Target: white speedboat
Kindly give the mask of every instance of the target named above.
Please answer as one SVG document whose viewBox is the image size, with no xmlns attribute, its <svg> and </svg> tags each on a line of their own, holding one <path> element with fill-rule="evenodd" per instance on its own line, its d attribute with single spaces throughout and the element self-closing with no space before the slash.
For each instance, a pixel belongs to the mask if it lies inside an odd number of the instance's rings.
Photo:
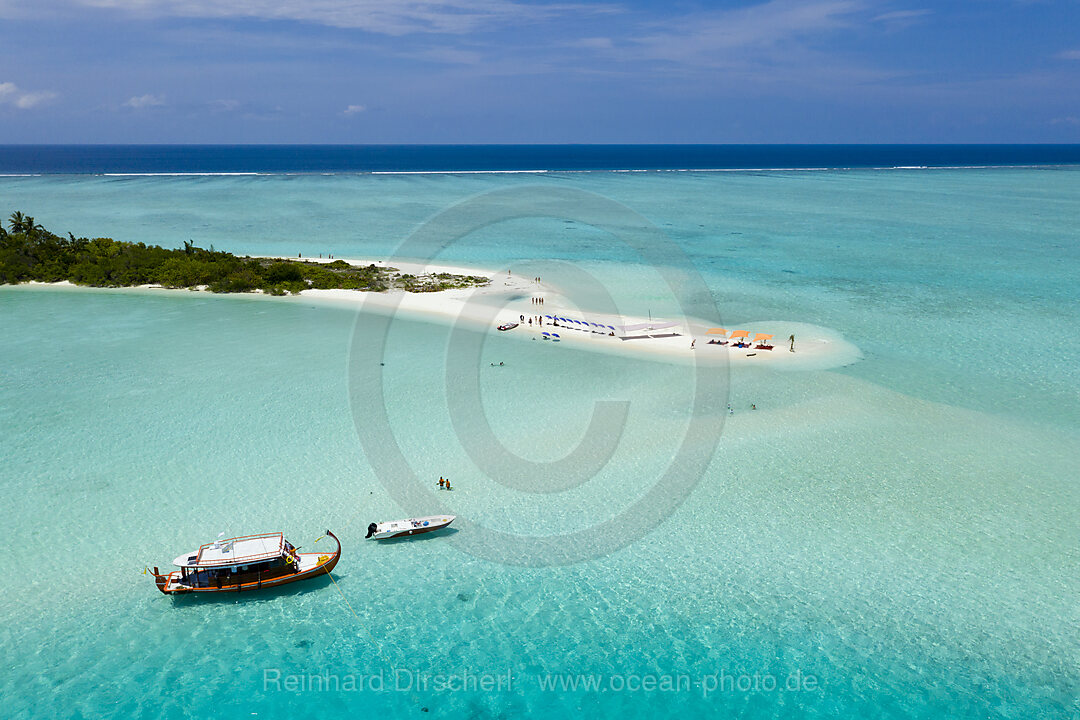
<svg viewBox="0 0 1080 720">
<path fill-rule="evenodd" d="M 366 539 L 375 539 L 379 540 L 403 537 L 426 533 L 442 529 L 450 525 L 456 517 L 452 515 L 443 515 L 439 516 L 430 516 L 369 524 Z"/>
</svg>

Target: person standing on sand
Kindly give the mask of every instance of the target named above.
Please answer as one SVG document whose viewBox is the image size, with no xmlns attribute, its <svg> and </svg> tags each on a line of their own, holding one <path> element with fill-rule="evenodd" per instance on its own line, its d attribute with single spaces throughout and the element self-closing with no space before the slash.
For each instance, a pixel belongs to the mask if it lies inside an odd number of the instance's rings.
<svg viewBox="0 0 1080 720">
<path fill-rule="evenodd" d="M 789 347 L 790 352 L 795 352 L 794 347 L 795 336 L 792 334 L 789 339 L 790 341 L 790 349 Z"/>
<path fill-rule="evenodd" d="M 692 351 L 695 348 L 696 340 L 697 339 L 692 339 L 691 346 Z"/>
</svg>

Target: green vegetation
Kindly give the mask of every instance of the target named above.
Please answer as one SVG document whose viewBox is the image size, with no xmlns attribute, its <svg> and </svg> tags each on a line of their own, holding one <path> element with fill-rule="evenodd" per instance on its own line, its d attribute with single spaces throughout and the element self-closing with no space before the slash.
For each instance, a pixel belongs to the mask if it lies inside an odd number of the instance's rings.
<svg viewBox="0 0 1080 720">
<path fill-rule="evenodd" d="M 260 290 L 276 295 L 295 293 L 308 288 L 380 291 L 397 288 L 412 292 L 429 292 L 447 289 L 487 285 L 488 278 L 441 273 L 422 276 L 399 274 L 396 269 L 371 265 L 362 268 L 340 260 L 327 263 L 240 257 L 211 248 L 206 250 L 185 241 L 183 249 L 166 249 L 141 243 L 121 242 L 106 238 L 77 238 L 71 234 L 64 238 L 49 232 L 21 212 L 14 212 L 9 219 L 9 231 L 0 226 L 0 285 L 31 281 L 52 282 L 67 280 L 76 284 L 99 287 L 118 287 L 154 284 L 172 288 L 192 288 L 203 286 L 214 292 L 230 293 Z"/>
</svg>

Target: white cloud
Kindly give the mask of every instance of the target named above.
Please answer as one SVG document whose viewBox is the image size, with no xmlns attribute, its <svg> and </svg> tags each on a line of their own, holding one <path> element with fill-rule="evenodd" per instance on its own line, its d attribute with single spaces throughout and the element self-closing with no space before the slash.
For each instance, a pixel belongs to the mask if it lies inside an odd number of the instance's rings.
<svg viewBox="0 0 1080 720">
<path fill-rule="evenodd" d="M 150 94 L 145 94 L 140 96 L 133 96 L 123 103 L 123 106 L 135 109 L 140 109 L 164 105 L 164 101 L 163 97 Z"/>
<path fill-rule="evenodd" d="M 58 95 L 50 91 L 38 91 L 36 92 L 26 93 L 20 96 L 15 102 L 16 107 L 23 109 L 29 109 L 49 100 L 54 99 Z"/>
<path fill-rule="evenodd" d="M 1055 56 L 1059 59 L 1068 60 L 1080 60 L 1080 49 L 1076 49 L 1072 50 L 1068 50 L 1060 52 Z"/>
<path fill-rule="evenodd" d="M 57 93 L 50 91 L 23 91 L 13 82 L 1 82 L 0 87 L 0 105 L 7 104 L 20 109 L 30 109 L 42 103 L 57 97 Z"/>
<path fill-rule="evenodd" d="M 347 106 L 343 113 L 344 115 L 349 116 L 358 114 L 362 113 L 366 111 L 366 107 L 363 105 L 356 104 L 352 104 Z"/>
<path fill-rule="evenodd" d="M 528 23 L 567 14 L 591 14 L 612 12 L 612 6 L 605 5 L 516 2 L 512 0 L 39 0 L 39 4 L 52 6 L 79 5 L 125 12 L 142 17 L 252 18 L 309 22 L 336 27 L 356 28 L 389 35 L 402 35 L 410 33 L 441 33 L 462 34 L 493 25 Z M 4 16 L 5 0 L 0 0 L 0 16 Z"/>
<path fill-rule="evenodd" d="M 237 110 L 240 106 L 240 102 L 234 99 L 220 99 L 209 102 L 210 109 L 217 112 L 232 112 Z"/>
<path fill-rule="evenodd" d="M 934 11 L 927 9 L 915 9 L 911 10 L 902 10 L 883 13 L 871 19 L 876 22 L 889 22 L 906 21 L 930 15 Z"/>
<path fill-rule="evenodd" d="M 787 52 L 798 50 L 795 41 L 853 25 L 853 16 L 865 8 L 861 0 L 771 0 L 766 2 L 737 9 L 693 14 L 668 23 L 658 24 L 658 32 L 634 39 L 640 47 L 633 53 L 639 57 L 698 65 L 712 65 L 746 61 L 750 51 L 773 51 L 779 48 Z"/>
</svg>

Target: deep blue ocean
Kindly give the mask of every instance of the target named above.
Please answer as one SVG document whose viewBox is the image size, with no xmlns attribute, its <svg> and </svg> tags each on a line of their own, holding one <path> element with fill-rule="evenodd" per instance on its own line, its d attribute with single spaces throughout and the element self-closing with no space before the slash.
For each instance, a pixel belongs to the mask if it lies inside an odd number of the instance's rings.
<svg viewBox="0 0 1080 720">
<path fill-rule="evenodd" d="M 569 171 L 725 169 L 949 167 L 1048 165 L 1080 164 L 1080 145 L 483 145 L 137 145 L 0 145 L 0 173 L 84 174 L 107 173 L 277 173 L 414 172 L 556 170 Z"/>
</svg>

